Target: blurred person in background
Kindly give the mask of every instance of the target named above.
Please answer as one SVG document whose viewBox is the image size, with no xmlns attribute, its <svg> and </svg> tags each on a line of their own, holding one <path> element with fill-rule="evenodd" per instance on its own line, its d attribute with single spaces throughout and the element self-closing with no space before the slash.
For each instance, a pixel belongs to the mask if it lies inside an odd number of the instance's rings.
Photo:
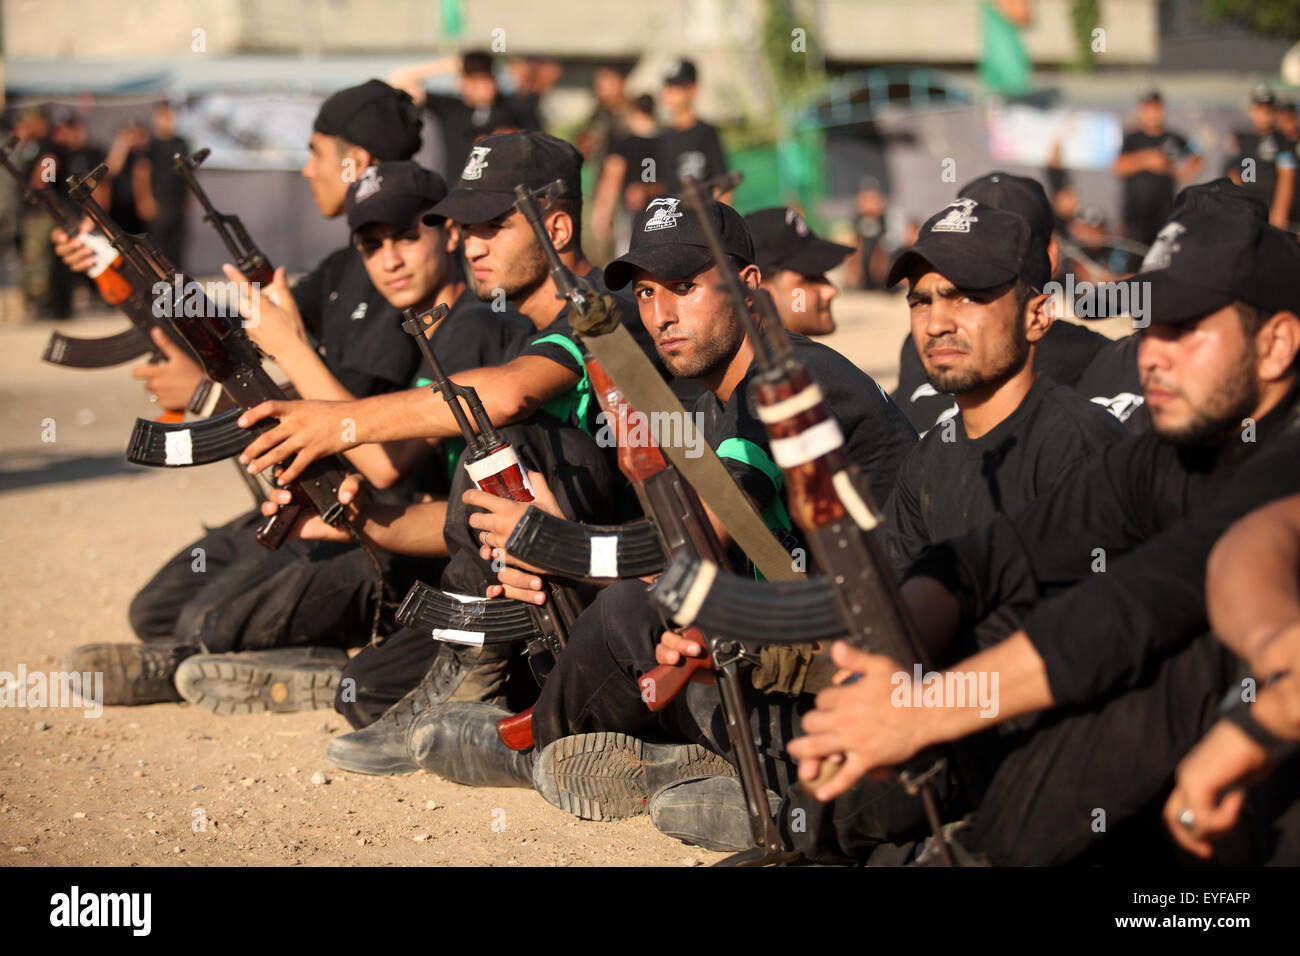
<svg viewBox="0 0 1300 956">
<path fill-rule="evenodd" d="M 593 215 L 593 229 L 598 239 L 612 242 L 615 253 L 622 256 L 629 246 L 632 221 L 653 197 L 664 191 L 658 180 L 662 139 L 654 114 L 654 99 L 648 94 L 641 94 L 630 104 L 624 125 L 625 132 L 615 135 L 610 143 L 597 185 Z"/>
<path fill-rule="evenodd" d="M 1262 202 L 1270 211 L 1270 223 L 1286 228 L 1295 191 L 1296 158 L 1290 145 L 1275 127 L 1275 113 L 1276 99 L 1271 89 L 1262 85 L 1253 89 L 1248 107 L 1249 129 L 1234 131 L 1233 138 L 1238 169 L 1229 176 Z"/>
<path fill-rule="evenodd" d="M 387 79 L 390 85 L 409 94 L 416 105 L 426 108 L 440 131 L 443 147 L 442 161 L 434 160 L 434 169 L 449 179 L 455 179 L 464 167 L 477 140 L 494 132 L 518 129 L 536 129 L 537 107 L 526 90 L 521 97 L 509 97 L 502 93 L 495 77 L 493 55 L 486 51 L 469 51 L 460 56 L 447 56 L 393 71 Z M 429 77 L 457 73 L 457 95 L 430 93 L 424 86 Z"/>
<path fill-rule="evenodd" d="M 590 191 L 590 251 L 593 261 L 604 263 L 618 255 L 627 246 L 615 244 L 613 219 L 618 205 L 617 183 L 604 184 L 607 163 L 614 143 L 629 135 L 629 117 L 631 106 L 627 95 L 626 84 L 629 67 L 622 65 L 605 64 L 594 67 L 591 91 L 597 103 L 573 141 L 585 159 L 584 169 L 594 172 L 593 181 L 585 184 Z M 649 119 L 654 126 L 652 98 Z M 602 200 L 602 188 L 606 191 Z"/>
<path fill-rule="evenodd" d="M 149 143 L 149 132 L 145 123 L 133 119 L 119 128 L 105 159 L 112 182 L 111 201 L 108 207 L 111 217 L 130 235 L 144 232 L 145 226 L 139 215 L 134 185 L 135 169 Z"/>
<path fill-rule="evenodd" d="M 512 99 L 517 129 L 544 129 L 544 124 L 540 106 L 541 98 L 553 88 L 563 74 L 562 66 L 554 60 L 529 57 L 517 57 L 509 60 L 508 67 L 514 86 Z M 495 129 L 491 132 L 499 132 L 503 129 Z"/>
<path fill-rule="evenodd" d="M 60 190 L 66 189 L 66 182 L 69 176 L 84 177 L 105 161 L 106 155 L 102 149 L 90 142 L 84 118 L 74 111 L 64 110 L 55 114 L 51 139 L 55 146 L 57 169 L 55 180 Z M 73 293 L 77 283 L 76 274 L 56 258 L 52 265 L 48 311 L 50 318 L 71 318 L 73 314 Z M 111 172 L 94 189 L 94 199 L 103 206 L 111 201 L 113 186 Z"/>
<path fill-rule="evenodd" d="M 598 169 L 603 166 L 603 161 L 614 141 L 628 132 L 628 115 L 631 105 L 625 88 L 629 69 L 624 65 L 604 64 L 594 68 L 592 80 L 592 93 L 597 103 L 575 139 L 575 143 L 587 163 Z"/>
<path fill-rule="evenodd" d="M 40 205 L 23 203 L 18 213 L 18 227 L 24 301 L 28 316 L 51 318 L 50 311 L 54 258 L 49 242 L 50 231 L 55 224 Z M 19 140 L 12 155 L 17 168 L 23 173 L 27 186 L 33 189 L 47 188 L 51 184 L 56 167 L 55 163 L 42 163 L 41 159 L 50 159 L 56 154 L 56 146 L 50 138 L 49 118 L 44 108 L 37 106 L 26 109 L 20 116 L 13 131 Z"/>
<path fill-rule="evenodd" d="M 1275 107 L 1275 117 L 1276 127 L 1288 151 L 1294 157 L 1300 160 L 1300 120 L 1297 115 L 1296 102 L 1286 100 Z M 1288 225 L 1284 227 L 1293 232 L 1300 231 L 1300 188 L 1294 189 L 1288 214 Z"/>
<path fill-rule="evenodd" d="M 670 128 L 663 134 L 662 160 L 664 169 L 660 172 L 668 193 L 676 194 L 681 191 L 682 177 L 689 175 L 701 181 L 726 173 L 727 165 L 717 128 L 701 120 L 695 111 L 694 104 L 698 94 L 696 66 L 691 60 L 679 59 L 670 63 L 665 75 L 661 92 L 661 101 L 670 121 Z M 723 202 L 729 202 L 729 194 L 716 197 Z"/>
<path fill-rule="evenodd" d="M 1183 136 L 1166 128 L 1163 100 L 1159 91 L 1152 89 L 1141 94 L 1138 110 L 1138 126 L 1124 135 L 1119 154 L 1112 167 L 1113 174 L 1123 180 L 1123 218 L 1128 237 L 1144 245 L 1150 246 L 1172 210 L 1176 183 L 1191 180 L 1201 171 L 1202 161 L 1193 144 Z"/>
<path fill-rule="evenodd" d="M 867 175 L 860 182 L 855 198 L 855 214 L 853 226 L 857 241 L 856 253 L 846 262 L 846 284 L 851 288 L 881 291 L 885 290 L 885 279 L 895 254 L 906 242 L 906 219 L 898 210 L 890 207 L 888 197 L 879 180 Z"/>
<path fill-rule="evenodd" d="M 162 103 L 154 107 L 151 116 L 151 134 L 141 157 L 132 167 L 133 187 L 138 214 L 149 236 L 177 269 L 183 269 L 183 242 L 187 191 L 183 180 L 175 173 L 173 162 L 175 154 L 189 155 L 189 144 L 176 134 L 176 111 L 170 104 Z"/>
</svg>

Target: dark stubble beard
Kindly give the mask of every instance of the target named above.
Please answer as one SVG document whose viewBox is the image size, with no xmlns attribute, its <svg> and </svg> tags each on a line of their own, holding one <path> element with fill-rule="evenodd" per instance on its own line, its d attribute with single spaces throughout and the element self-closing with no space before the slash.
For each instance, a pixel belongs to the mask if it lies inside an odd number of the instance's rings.
<svg viewBox="0 0 1300 956">
<path fill-rule="evenodd" d="M 1220 386 L 1211 392 L 1211 398 L 1204 409 L 1193 408 L 1193 419 L 1179 428 L 1162 428 L 1153 415 L 1153 430 L 1162 438 L 1180 447 L 1210 446 L 1221 443 L 1241 428 L 1242 422 L 1259 405 L 1260 387 L 1255 374 L 1255 362 L 1252 348 L 1247 347 L 1242 350 L 1237 361 Z"/>
<path fill-rule="evenodd" d="M 666 366 L 675 376 L 682 378 L 704 378 L 718 371 L 727 365 L 735 355 L 744 337 L 744 332 L 739 322 L 735 320 L 734 313 L 729 310 L 727 314 L 728 322 L 725 330 L 721 330 L 718 335 L 705 339 L 696 338 L 692 340 L 698 348 L 689 357 L 660 355 Z"/>
<path fill-rule="evenodd" d="M 1023 321 L 1013 323 L 1011 340 L 1001 352 L 992 358 L 992 368 L 983 370 L 970 368 L 962 370 L 940 371 L 926 374 L 928 381 L 939 393 L 956 395 L 966 393 L 993 384 L 999 384 L 1023 369 L 1029 353 L 1029 346 Z M 952 343 L 942 338 L 927 344 L 927 352 Z"/>
<path fill-rule="evenodd" d="M 470 275 L 476 296 L 481 301 L 488 302 L 494 300 L 499 287 L 508 302 L 516 302 L 527 298 L 541 286 L 549 277 L 547 260 L 537 242 L 533 240 L 516 260 L 500 285 L 488 288 L 481 288 L 479 282 Z"/>
</svg>

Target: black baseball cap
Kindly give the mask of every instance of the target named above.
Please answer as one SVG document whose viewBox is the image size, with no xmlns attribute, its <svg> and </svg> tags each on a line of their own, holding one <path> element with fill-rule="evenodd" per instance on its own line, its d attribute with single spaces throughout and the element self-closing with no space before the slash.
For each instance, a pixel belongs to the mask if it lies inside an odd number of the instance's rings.
<svg viewBox="0 0 1300 956">
<path fill-rule="evenodd" d="M 689 277 L 708 267 L 713 261 L 698 219 L 686 207 L 679 197 L 660 196 L 653 199 L 634 221 L 630 246 L 626 254 L 608 264 L 604 273 L 606 285 L 612 290 L 621 289 L 629 283 L 639 268 L 665 280 L 675 280 Z M 713 201 L 706 208 L 706 212 L 721 241 L 724 252 L 736 258 L 743 266 L 755 262 L 754 245 L 744 219 L 729 205 Z"/>
<path fill-rule="evenodd" d="M 787 269 L 806 276 L 821 276 L 840 263 L 853 251 L 851 247 L 817 237 L 796 210 L 785 207 L 771 207 L 754 212 L 743 218 L 753 243 L 755 263 L 764 274 L 781 269 Z"/>
<path fill-rule="evenodd" d="M 1017 213 L 1028 221 L 1032 229 L 1045 240 L 1050 239 L 1054 226 L 1054 210 L 1041 183 L 1035 179 L 1010 174 L 998 169 L 969 182 L 958 192 L 958 198 L 971 198 L 984 205 Z"/>
<path fill-rule="evenodd" d="M 1206 208 L 1184 212 L 1161 228 L 1133 281 L 1146 283 L 1149 320 L 1164 323 L 1182 323 L 1199 319 L 1239 300 L 1269 313 L 1300 308 L 1300 243 L 1286 233 L 1237 208 Z"/>
<path fill-rule="evenodd" d="M 983 204 L 974 199 L 962 197 L 954 200 L 925 222 L 919 231 L 917 242 L 894 262 L 887 279 L 887 286 L 892 286 L 905 278 L 917 262 L 924 262 L 962 289 L 977 290 L 995 287 L 1022 277 L 1035 289 L 1041 291 L 1051 276 L 1046 237 L 1038 234 L 1024 217 L 1015 212 Z"/>
<path fill-rule="evenodd" d="M 378 160 L 407 160 L 420 148 L 422 119 L 409 94 L 377 79 L 372 79 L 363 84 L 338 91 L 325 100 L 316 117 L 314 130 L 325 135 L 337 136 L 365 149 Z"/>
<path fill-rule="evenodd" d="M 1211 181 L 1185 187 L 1176 195 L 1170 215 L 1171 220 L 1181 215 L 1195 211 L 1219 209 L 1229 211 L 1236 210 L 1246 213 L 1261 222 L 1267 222 L 1270 210 L 1261 199 L 1243 187 L 1236 184 L 1225 176 Z"/>
<path fill-rule="evenodd" d="M 677 59 L 669 62 L 665 70 L 663 82 L 664 86 L 687 86 L 697 83 L 697 71 L 695 63 L 688 59 Z"/>
<path fill-rule="evenodd" d="M 376 223 L 401 227 L 409 226 L 418 214 L 434 205 L 447 195 L 446 184 L 440 176 L 411 161 L 382 162 L 365 169 L 360 177 L 346 190 L 345 207 L 349 227 L 354 232 L 367 225 Z M 443 218 L 425 216 L 424 221 L 431 225 L 440 225 Z"/>
<path fill-rule="evenodd" d="M 531 189 L 543 188 L 558 179 L 563 183 L 562 196 L 580 199 L 582 155 L 572 144 L 540 131 L 524 131 L 490 135 L 478 141 L 472 148 L 467 162 L 455 187 L 433 210 L 435 215 L 466 224 L 488 222 L 508 213 L 516 200 L 515 186 L 522 184 Z"/>
</svg>

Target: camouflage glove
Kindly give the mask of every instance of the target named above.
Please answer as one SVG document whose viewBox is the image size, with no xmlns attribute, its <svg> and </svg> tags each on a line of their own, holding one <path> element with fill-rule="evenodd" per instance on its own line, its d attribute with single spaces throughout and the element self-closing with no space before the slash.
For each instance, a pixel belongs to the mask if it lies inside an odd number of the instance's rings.
<svg viewBox="0 0 1300 956">
<path fill-rule="evenodd" d="M 586 296 L 588 305 L 585 314 L 580 314 L 575 310 L 571 310 L 569 318 L 570 325 L 581 335 L 590 336 L 604 335 L 612 331 L 622 322 L 622 307 L 618 299 L 609 293 L 600 294 L 586 278 L 577 277 L 577 283 Z"/>
</svg>

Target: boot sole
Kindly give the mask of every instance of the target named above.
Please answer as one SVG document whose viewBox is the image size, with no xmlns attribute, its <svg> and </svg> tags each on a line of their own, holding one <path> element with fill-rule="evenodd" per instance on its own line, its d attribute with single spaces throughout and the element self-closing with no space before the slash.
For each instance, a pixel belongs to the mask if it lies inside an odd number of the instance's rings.
<svg viewBox="0 0 1300 956">
<path fill-rule="evenodd" d="M 236 659 L 214 658 L 203 659 L 191 658 L 182 663 L 175 677 L 176 687 L 185 700 L 219 715 L 236 715 L 260 713 L 289 713 L 332 708 L 341 678 L 342 668 L 303 669 L 267 667 Z"/>
<path fill-rule="evenodd" d="M 652 744 L 620 733 L 590 733 L 563 738 L 542 749 L 534 768 L 534 786 L 548 802 L 582 819 L 604 822 L 644 814 L 651 795 L 673 781 L 699 776 L 734 775 L 736 770 L 723 758 L 699 745 Z"/>
</svg>

